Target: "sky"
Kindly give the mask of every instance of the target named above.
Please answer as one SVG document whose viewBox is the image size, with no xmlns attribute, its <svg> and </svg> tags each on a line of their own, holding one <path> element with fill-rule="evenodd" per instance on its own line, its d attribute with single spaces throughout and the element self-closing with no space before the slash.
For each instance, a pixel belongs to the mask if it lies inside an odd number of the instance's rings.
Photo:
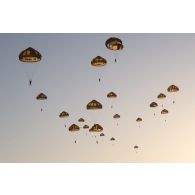
<svg viewBox="0 0 195 195">
<path fill-rule="evenodd" d="M 62 162 L 113 163 L 117 162 L 130 163 L 159 162 L 163 163 L 176 162 L 195 162 L 195 125 L 194 121 L 195 111 L 195 34 L 94 34 L 32 34 L 0 34 L 0 110 L 0 162 L 30 162 L 37 163 L 42 162 L 49 163 Z M 31 46 L 42 54 L 42 61 L 35 63 L 24 63 L 18 60 L 19 52 Z M 76 133 L 69 132 L 68 127 L 74 123 L 82 126 L 87 123 L 90 127 L 95 123 L 99 123 L 104 129 L 105 137 L 100 139 L 99 134 L 89 132 L 83 129 Z M 111 37 L 118 37 L 123 41 L 124 49 L 117 53 L 117 63 L 114 62 L 114 53 L 106 48 L 105 41 Z M 91 60 L 99 55 L 107 59 L 107 65 L 101 68 L 91 67 Z M 86 104 L 95 99 L 103 104 L 103 109 L 96 111 L 86 110 Z M 179 92 L 174 94 L 167 93 L 167 87 L 173 84 L 179 87 Z M 49 99 L 42 102 L 36 100 L 36 96 L 43 91 Z M 118 95 L 117 99 L 111 100 L 106 97 L 109 91 L 113 91 Z M 156 116 L 149 106 L 152 101 L 156 101 L 160 105 L 155 110 Z M 70 114 L 69 118 L 61 119 L 57 116 L 64 110 Z M 160 114 L 162 104 L 170 112 L 165 117 Z M 164 101 L 157 100 L 157 95 L 162 92 L 168 96 Z M 139 128 L 136 117 L 142 117 L 143 121 Z M 111 117 L 117 113 L 122 117 L 117 121 Z M 33 76 L 32 87 L 28 83 L 29 76 Z M 81 117 L 85 119 L 85 124 L 77 122 Z M 139 146 L 138 151 L 133 150 L 135 145 Z M 109 141 L 111 137 L 116 138 L 114 142 Z M 102 82 L 97 82 L 100 75 Z"/>
</svg>

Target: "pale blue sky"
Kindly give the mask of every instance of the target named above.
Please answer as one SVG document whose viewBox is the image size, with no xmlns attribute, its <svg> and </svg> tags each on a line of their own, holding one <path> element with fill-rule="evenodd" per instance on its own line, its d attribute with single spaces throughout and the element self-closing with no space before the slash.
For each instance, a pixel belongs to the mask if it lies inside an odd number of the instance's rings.
<svg viewBox="0 0 195 195">
<path fill-rule="evenodd" d="M 0 102 L 0 162 L 185 162 L 195 162 L 195 126 L 194 122 L 195 110 L 195 34 L 0 34 L 0 87 L 1 91 Z M 82 130 L 77 134 L 69 133 L 63 124 L 69 125 L 76 122 L 82 116 L 90 126 L 97 121 L 103 126 L 106 135 L 103 142 L 96 144 L 96 139 L 91 137 L 91 133 L 86 136 L 86 130 Z M 175 95 L 176 104 L 172 105 L 173 96 L 169 94 L 164 104 L 170 113 L 167 117 L 167 125 L 159 113 L 161 108 L 157 108 L 157 115 L 154 119 L 153 113 L 149 107 L 150 102 L 156 101 L 156 96 L 161 92 L 166 92 L 167 87 L 172 84 L 180 86 L 180 92 Z M 42 61 L 31 65 L 18 61 L 18 54 L 28 47 L 32 47 L 40 52 L 43 57 Z M 118 62 L 114 63 L 113 53 L 105 47 L 105 40 L 112 36 L 122 39 L 125 48 L 118 54 Z M 102 83 L 98 83 L 98 70 L 90 65 L 91 59 L 98 55 L 105 57 L 109 64 L 101 69 Z M 86 104 L 94 98 L 103 103 L 104 109 L 96 112 L 90 112 L 85 109 Z M 29 87 L 25 66 L 37 66 L 33 79 L 33 86 Z M 118 98 L 113 103 L 114 108 L 110 109 L 111 102 L 106 98 L 106 94 L 111 91 L 117 92 Z M 36 95 L 41 92 L 47 94 L 48 100 L 42 105 L 36 99 Z M 70 118 L 65 121 L 58 118 L 59 113 L 64 110 L 70 113 Z M 111 116 L 118 112 L 121 116 L 118 128 Z M 144 119 L 140 129 L 135 121 L 139 115 Z M 137 155 L 133 149 L 133 145 L 139 145 L 140 149 Z M 116 138 L 116 142 L 112 143 L 109 140 L 112 136 Z M 45 112 L 40 112 L 41 105 Z M 78 144 L 73 144 L 76 137 Z"/>
</svg>

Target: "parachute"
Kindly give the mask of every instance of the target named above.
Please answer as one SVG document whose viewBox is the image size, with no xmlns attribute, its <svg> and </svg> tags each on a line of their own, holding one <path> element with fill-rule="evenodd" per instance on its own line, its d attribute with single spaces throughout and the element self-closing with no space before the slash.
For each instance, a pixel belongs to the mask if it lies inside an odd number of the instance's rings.
<svg viewBox="0 0 195 195">
<path fill-rule="evenodd" d="M 179 91 L 179 87 L 175 86 L 176 85 L 172 85 L 168 87 L 167 90 L 168 92 L 173 93 L 178 92 Z M 175 100 L 173 100 L 173 105 L 175 102 Z"/>
<path fill-rule="evenodd" d="M 115 141 L 115 138 L 113 137 L 109 139 L 111 140 L 109 141 Z"/>
<path fill-rule="evenodd" d="M 118 114 L 116 114 L 112 117 L 115 119 L 119 119 L 120 117 L 120 115 Z"/>
<path fill-rule="evenodd" d="M 40 53 L 36 50 L 31 47 L 28 48 L 22 51 L 19 55 L 19 59 L 21 62 L 32 63 L 38 62 L 41 61 L 42 57 Z M 30 86 L 32 85 L 32 81 L 34 74 L 35 70 L 37 66 L 33 64 L 34 65 L 30 64 L 32 65 L 26 65 L 23 67 L 26 74 L 29 80 L 29 84 Z"/>
<path fill-rule="evenodd" d="M 102 104 L 99 102 L 95 100 L 93 100 L 87 104 L 87 107 L 86 105 L 87 110 L 91 110 L 102 109 Z"/>
<path fill-rule="evenodd" d="M 41 94 L 37 95 L 36 99 L 40 101 L 42 101 L 47 100 L 47 96 L 43 93 L 39 93 Z M 41 108 L 41 113 L 43 110 L 43 108 Z"/>
<path fill-rule="evenodd" d="M 74 124 L 72 124 L 69 128 L 70 133 L 71 132 L 75 132 L 80 130 L 80 127 L 78 125 Z"/>
<path fill-rule="evenodd" d="M 59 118 L 65 118 L 69 117 L 69 114 L 66 112 L 64 111 L 59 114 Z"/>
<path fill-rule="evenodd" d="M 163 109 L 161 112 L 162 115 L 168 114 L 170 112 L 166 109 Z M 166 118 L 165 121 L 166 123 Z"/>
<path fill-rule="evenodd" d="M 161 93 L 156 97 L 160 100 L 162 100 L 166 98 L 166 95 L 162 93 Z M 163 103 L 162 106 L 163 108 Z"/>
<path fill-rule="evenodd" d="M 117 98 L 117 94 L 113 92 L 109 92 L 107 95 L 107 98 Z"/>
<path fill-rule="evenodd" d="M 80 129 L 80 127 L 78 125 L 74 124 L 73 124 L 69 127 L 69 131 L 74 133 L 75 132 L 79 131 Z M 75 141 L 74 141 L 76 145 L 76 135 L 75 137 Z"/>
<path fill-rule="evenodd" d="M 158 106 L 159 105 L 155 102 L 152 102 L 150 105 L 151 108 L 154 108 Z M 155 113 L 154 111 L 154 115 L 155 117 Z"/>
<path fill-rule="evenodd" d="M 136 145 L 135 144 L 134 149 L 136 152 L 137 154 L 137 151 L 139 148 L 140 147 Z"/>
<path fill-rule="evenodd" d="M 142 118 L 138 117 L 136 120 L 136 122 L 140 122 L 138 123 L 142 122 Z M 140 124 L 139 127 L 140 129 Z"/>
<path fill-rule="evenodd" d="M 100 56 L 96 56 L 98 57 L 93 58 L 91 62 L 91 65 L 98 68 L 101 67 L 105 66 L 107 64 L 107 60 Z M 101 80 L 101 73 L 99 73 L 99 83 Z"/>
<path fill-rule="evenodd" d="M 83 128 L 84 129 L 88 129 L 90 127 L 88 125 L 84 125 Z"/>
<path fill-rule="evenodd" d="M 117 94 L 113 92 L 110 92 L 107 94 L 107 98 L 113 99 L 111 98 L 117 98 Z M 111 108 L 113 108 L 113 105 L 111 105 Z"/>
<path fill-rule="evenodd" d="M 105 43 L 106 47 L 110 50 L 111 50 L 115 52 L 115 55 L 117 51 L 122 50 L 124 46 L 123 45 L 122 40 L 119 40 L 121 39 L 114 37 L 110 37 L 112 38 L 107 39 Z M 116 57 L 116 54 L 115 56 L 115 62 L 117 62 Z"/>
<path fill-rule="evenodd" d="M 99 132 L 103 131 L 103 127 L 98 124 L 94 124 L 89 130 L 89 132 Z"/>
<path fill-rule="evenodd" d="M 82 122 L 86 121 L 82 118 L 78 119 L 78 122 Z"/>
</svg>

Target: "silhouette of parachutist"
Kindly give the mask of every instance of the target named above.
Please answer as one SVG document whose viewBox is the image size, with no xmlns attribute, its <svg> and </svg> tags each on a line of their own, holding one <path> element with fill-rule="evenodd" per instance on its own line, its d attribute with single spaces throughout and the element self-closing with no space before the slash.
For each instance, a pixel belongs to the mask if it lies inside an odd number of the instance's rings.
<svg viewBox="0 0 195 195">
<path fill-rule="evenodd" d="M 175 101 L 173 101 L 173 104 L 175 104 Z"/>
<path fill-rule="evenodd" d="M 75 143 L 76 145 L 76 141 L 75 139 Z"/>
<path fill-rule="evenodd" d="M 41 113 L 43 111 L 42 107 L 41 109 Z"/>
<path fill-rule="evenodd" d="M 115 57 L 115 59 L 115 64 L 117 61 Z"/>
<path fill-rule="evenodd" d="M 32 86 L 32 80 L 29 80 L 29 86 Z"/>
<path fill-rule="evenodd" d="M 99 82 L 101 82 L 101 78 L 99 78 Z"/>
</svg>

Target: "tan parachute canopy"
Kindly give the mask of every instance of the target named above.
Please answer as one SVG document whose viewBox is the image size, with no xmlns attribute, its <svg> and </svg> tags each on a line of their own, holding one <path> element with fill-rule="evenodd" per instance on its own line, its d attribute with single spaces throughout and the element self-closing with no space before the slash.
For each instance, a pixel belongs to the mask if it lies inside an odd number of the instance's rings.
<svg viewBox="0 0 195 195">
<path fill-rule="evenodd" d="M 64 118 L 69 117 L 69 114 L 66 112 L 64 111 L 60 113 L 59 116 L 60 118 Z"/>
<path fill-rule="evenodd" d="M 103 131 L 103 127 L 98 124 L 94 124 L 89 130 L 91 132 L 99 132 Z"/>
<path fill-rule="evenodd" d="M 161 112 L 161 114 L 168 114 L 168 110 L 167 109 L 163 109 Z"/>
<path fill-rule="evenodd" d="M 136 120 L 136 122 L 141 122 L 142 120 L 142 118 L 138 117 Z"/>
<path fill-rule="evenodd" d="M 82 118 L 78 119 L 78 122 L 82 122 L 86 121 Z"/>
<path fill-rule="evenodd" d="M 106 135 L 103 133 L 100 134 L 101 137 Z"/>
<path fill-rule="evenodd" d="M 86 129 L 90 127 L 88 125 L 84 125 L 83 128 Z"/>
<path fill-rule="evenodd" d="M 69 127 L 69 131 L 73 132 L 78 131 L 80 130 L 79 126 L 75 125 L 77 124 L 73 124 Z"/>
<path fill-rule="evenodd" d="M 40 93 L 36 98 L 38 100 L 46 100 L 47 98 L 47 97 L 44 93 Z"/>
<path fill-rule="evenodd" d="M 98 56 L 96 57 L 93 59 L 92 58 L 91 64 L 92 66 L 99 67 L 105 66 L 107 63 L 106 59 L 102 58 L 104 57 Z"/>
<path fill-rule="evenodd" d="M 120 117 L 120 115 L 118 114 L 116 114 L 112 117 L 115 119 L 119 119 Z"/>
<path fill-rule="evenodd" d="M 102 109 L 102 104 L 99 102 L 95 100 L 93 100 L 87 104 L 86 108 L 89 110 Z"/>
<path fill-rule="evenodd" d="M 166 98 L 166 95 L 162 93 L 160 93 L 157 97 L 158 99 L 162 99 Z"/>
<path fill-rule="evenodd" d="M 30 47 L 22 51 L 19 55 L 19 60 L 23 62 L 36 62 L 40 61 L 42 57 L 40 53 L 36 50 Z"/>
<path fill-rule="evenodd" d="M 113 92 L 109 92 L 107 95 L 107 98 L 116 98 L 117 96 L 117 94 Z"/>
<path fill-rule="evenodd" d="M 173 85 L 172 85 L 168 87 L 167 90 L 169 92 L 178 92 L 179 90 L 179 88 L 177 86 Z"/>
<path fill-rule="evenodd" d="M 157 107 L 159 105 L 155 102 L 152 102 L 150 105 L 151 108 Z"/>
<path fill-rule="evenodd" d="M 105 43 L 106 47 L 111 50 L 117 51 L 118 50 L 122 50 L 123 49 L 123 45 L 122 40 L 119 40 L 121 39 L 114 37 L 110 37 L 112 38 L 107 39 Z"/>
<path fill-rule="evenodd" d="M 111 140 L 109 141 L 115 141 L 115 138 L 113 137 L 109 139 Z"/>
</svg>

